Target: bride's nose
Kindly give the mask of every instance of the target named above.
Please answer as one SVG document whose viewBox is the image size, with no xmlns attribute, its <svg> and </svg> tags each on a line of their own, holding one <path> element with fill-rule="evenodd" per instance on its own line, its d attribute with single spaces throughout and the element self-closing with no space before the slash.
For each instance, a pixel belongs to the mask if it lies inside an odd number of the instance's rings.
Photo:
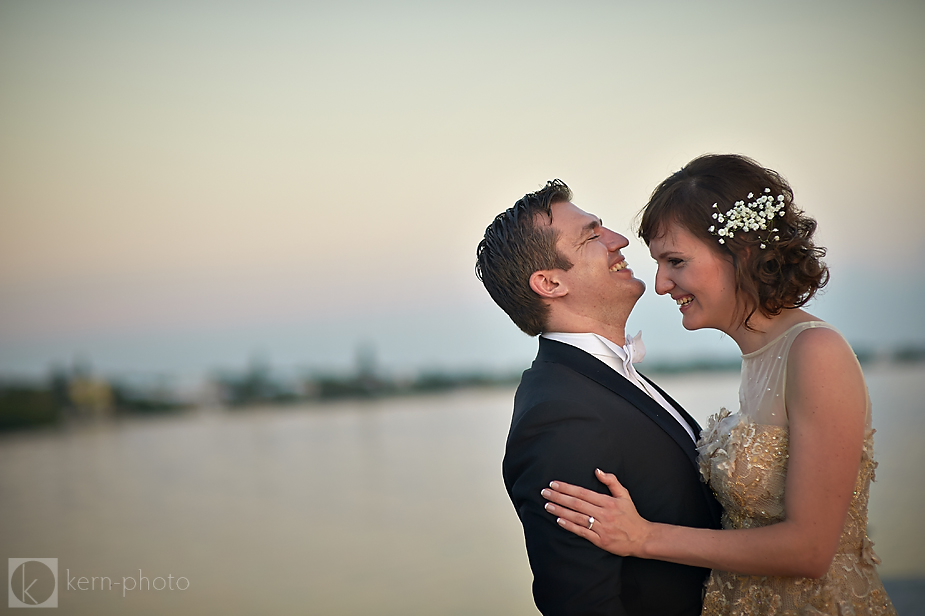
<svg viewBox="0 0 925 616">
<path fill-rule="evenodd" d="M 673 282 L 660 264 L 657 268 L 655 280 L 655 292 L 660 295 L 668 294 L 675 286 Z"/>
</svg>

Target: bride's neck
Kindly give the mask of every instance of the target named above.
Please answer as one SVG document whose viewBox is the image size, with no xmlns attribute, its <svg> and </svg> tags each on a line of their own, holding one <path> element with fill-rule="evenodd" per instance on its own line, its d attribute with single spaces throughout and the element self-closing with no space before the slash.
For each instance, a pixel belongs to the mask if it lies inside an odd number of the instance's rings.
<svg viewBox="0 0 925 616">
<path fill-rule="evenodd" d="M 751 318 L 749 322 L 751 329 L 746 328 L 744 324 L 739 325 L 734 331 L 727 332 L 737 344 L 742 354 L 746 355 L 760 349 L 779 336 L 792 326 L 803 321 L 816 320 L 813 316 L 800 309 L 785 309 L 781 314 L 773 317 L 768 317 L 756 312 Z"/>
</svg>

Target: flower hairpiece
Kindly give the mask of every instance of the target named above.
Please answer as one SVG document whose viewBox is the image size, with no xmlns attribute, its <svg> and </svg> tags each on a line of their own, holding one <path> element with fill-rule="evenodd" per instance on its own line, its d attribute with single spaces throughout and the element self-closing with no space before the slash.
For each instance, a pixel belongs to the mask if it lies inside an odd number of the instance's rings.
<svg viewBox="0 0 925 616">
<path fill-rule="evenodd" d="M 768 230 L 769 223 L 776 215 L 784 216 L 785 200 L 784 195 L 778 195 L 776 199 L 769 194 L 772 190 L 765 188 L 763 194 L 753 201 L 747 202 L 743 200 L 735 202 L 733 208 L 724 213 L 719 210 L 718 203 L 713 204 L 714 213 L 711 217 L 719 223 L 726 223 L 721 227 L 712 224 L 708 230 L 711 234 L 718 235 L 720 244 L 725 244 L 725 237 L 733 238 L 736 231 L 740 230 L 744 232 L 762 230 Z M 765 242 L 771 241 L 771 234 L 779 232 L 777 228 L 772 228 L 768 236 L 760 245 L 761 250 L 767 247 Z M 749 193 L 746 199 L 750 200 L 754 198 L 754 193 Z M 773 241 L 779 241 L 780 237 L 774 234 Z"/>
</svg>

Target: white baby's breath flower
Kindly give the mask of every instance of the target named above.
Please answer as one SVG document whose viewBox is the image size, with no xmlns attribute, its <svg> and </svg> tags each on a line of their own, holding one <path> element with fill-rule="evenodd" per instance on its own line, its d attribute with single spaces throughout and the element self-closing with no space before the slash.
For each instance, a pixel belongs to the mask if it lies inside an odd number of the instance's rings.
<svg viewBox="0 0 925 616">
<path fill-rule="evenodd" d="M 769 188 L 765 188 L 762 195 L 756 198 L 753 193 L 748 193 L 748 199 L 756 199 L 748 203 L 744 200 L 735 201 L 733 207 L 723 214 L 719 208 L 718 202 L 713 204 L 712 218 L 719 223 L 725 223 L 721 228 L 711 224 L 708 230 L 711 234 L 719 236 L 719 242 L 725 245 L 725 237 L 734 238 L 734 231 L 739 230 L 750 232 L 769 229 L 768 221 L 772 220 L 776 215 L 785 216 L 785 198 L 782 194 L 776 197 L 766 194 L 771 192 Z M 766 248 L 767 244 L 771 239 L 770 235 L 758 244 L 762 249 Z M 773 241 L 779 241 L 779 235 L 775 235 Z M 775 233 L 779 230 L 775 228 L 771 233 Z"/>
</svg>

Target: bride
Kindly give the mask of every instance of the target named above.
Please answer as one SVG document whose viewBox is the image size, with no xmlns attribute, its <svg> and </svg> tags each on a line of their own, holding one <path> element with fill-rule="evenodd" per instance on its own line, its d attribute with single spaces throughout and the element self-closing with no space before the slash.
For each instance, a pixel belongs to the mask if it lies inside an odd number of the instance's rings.
<svg viewBox="0 0 925 616">
<path fill-rule="evenodd" d="M 554 480 L 543 494 L 562 527 L 615 554 L 713 568 L 706 587 L 703 614 L 896 614 L 874 568 L 878 561 L 866 533 L 868 490 L 874 471 L 870 405 L 862 371 L 851 348 L 836 329 L 801 309 L 828 280 L 823 249 L 812 244 L 816 223 L 794 205 L 792 189 L 779 174 L 739 155 L 705 155 L 692 161 L 657 187 L 643 212 L 639 232 L 657 263 L 656 292 L 676 300 L 686 329 L 714 328 L 727 334 L 739 345 L 743 360 L 738 413 L 723 410 L 712 418 L 698 445 L 701 474 L 725 509 L 722 531 L 651 523 L 638 515 L 629 494 L 614 475 L 597 470 L 596 475 L 610 490 L 612 497 Z"/>
</svg>

